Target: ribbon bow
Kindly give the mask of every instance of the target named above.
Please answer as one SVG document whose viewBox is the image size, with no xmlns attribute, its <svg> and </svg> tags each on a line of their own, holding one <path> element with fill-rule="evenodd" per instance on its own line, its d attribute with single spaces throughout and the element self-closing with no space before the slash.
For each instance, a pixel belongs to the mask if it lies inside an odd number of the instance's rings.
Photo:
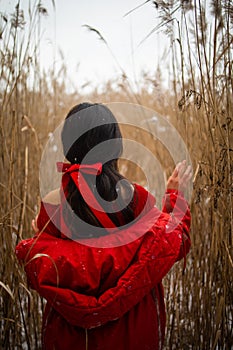
<svg viewBox="0 0 233 350">
<path fill-rule="evenodd" d="M 80 171 L 84 173 L 93 175 L 97 175 L 101 174 L 102 170 L 102 164 L 100 163 L 90 164 L 92 165 L 86 164 L 74 164 L 59 162 L 57 162 L 57 168 L 58 172 L 68 173 L 72 174 L 74 172 Z"/>
<path fill-rule="evenodd" d="M 86 203 L 92 212 L 104 228 L 115 228 L 115 225 L 106 213 L 98 202 L 88 184 L 83 174 L 96 175 L 100 175 L 102 171 L 102 163 L 86 164 L 71 164 L 67 163 L 57 162 L 57 168 L 58 172 L 63 172 L 62 181 L 62 201 L 65 201 L 68 194 L 67 186 L 69 182 L 71 177 Z"/>
</svg>

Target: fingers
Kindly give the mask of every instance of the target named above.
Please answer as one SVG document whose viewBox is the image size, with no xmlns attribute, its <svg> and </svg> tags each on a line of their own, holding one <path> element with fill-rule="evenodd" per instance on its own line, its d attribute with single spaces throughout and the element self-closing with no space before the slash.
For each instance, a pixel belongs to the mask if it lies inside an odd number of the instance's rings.
<svg viewBox="0 0 233 350">
<path fill-rule="evenodd" d="M 179 176 L 180 177 L 183 173 L 185 170 L 186 164 L 186 160 L 183 161 L 178 163 L 175 168 L 171 176 L 172 177 L 174 177 L 175 178 Z"/>
<path fill-rule="evenodd" d="M 184 191 L 187 187 L 191 178 L 192 178 L 192 169 L 191 165 L 187 166 L 186 161 L 187 160 L 183 160 L 183 161 L 178 163 L 175 168 L 172 174 L 169 178 L 167 184 L 167 189 L 173 189 L 181 191 Z"/>
<path fill-rule="evenodd" d="M 37 226 L 36 221 L 37 220 L 33 219 L 31 225 L 35 233 L 37 233 L 39 230 Z"/>
<path fill-rule="evenodd" d="M 31 223 L 31 225 L 34 231 L 35 231 L 35 220 L 33 219 Z"/>
<path fill-rule="evenodd" d="M 179 162 L 176 166 L 171 176 L 172 177 L 177 177 L 180 171 L 182 164 L 182 162 Z"/>
<path fill-rule="evenodd" d="M 186 165 L 186 160 L 182 160 L 184 161 L 178 163 L 175 168 L 173 172 L 168 181 L 167 186 L 168 190 L 170 188 L 179 190 L 184 191 L 186 187 L 187 187 L 189 182 L 192 177 L 192 168 L 189 164 L 189 166 Z"/>
<path fill-rule="evenodd" d="M 179 163 L 178 171 L 178 175 L 180 179 L 183 175 L 186 169 L 186 160 L 183 160 L 183 161 Z"/>
<path fill-rule="evenodd" d="M 183 174 L 180 179 L 181 186 L 185 188 L 186 188 L 188 184 L 192 177 L 192 170 L 191 166 L 188 166 Z"/>
<path fill-rule="evenodd" d="M 192 169 L 191 165 L 187 166 L 186 165 L 186 161 L 183 161 L 180 166 L 179 169 L 178 178 L 179 176 L 179 186 L 181 190 L 184 190 L 188 185 L 188 184 L 192 177 Z"/>
<path fill-rule="evenodd" d="M 192 169 L 190 164 L 185 171 L 182 177 L 182 178 L 186 180 L 190 180 L 192 176 Z"/>
</svg>

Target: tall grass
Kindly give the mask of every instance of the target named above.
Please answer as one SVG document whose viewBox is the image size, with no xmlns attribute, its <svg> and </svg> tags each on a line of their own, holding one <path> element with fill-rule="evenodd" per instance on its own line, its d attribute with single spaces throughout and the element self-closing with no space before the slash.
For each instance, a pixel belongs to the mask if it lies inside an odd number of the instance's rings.
<svg viewBox="0 0 233 350">
<path fill-rule="evenodd" d="M 0 277 L 0 315 L 1 349 L 41 349 L 40 336 L 41 317 L 44 301 L 28 288 L 25 276 L 15 259 L 14 248 L 20 239 L 33 235 L 29 224 L 37 212 L 39 198 L 38 177 L 40 156 L 49 132 L 53 130 L 73 104 L 85 100 L 107 102 L 122 101 L 139 103 L 169 117 L 184 139 L 191 155 L 195 170 L 193 195 L 191 204 L 192 216 L 192 249 L 187 259 L 187 265 L 184 275 L 182 271 L 183 265 L 178 263 L 165 279 L 165 295 L 167 310 L 167 324 L 166 349 L 231 349 L 233 345 L 233 249 L 232 234 L 233 219 L 232 200 L 233 168 L 232 155 L 233 151 L 232 96 L 233 89 L 232 68 L 232 35 L 233 7 L 229 0 L 207 1 L 158 1 L 154 10 L 161 20 L 159 30 L 164 29 L 171 41 L 170 60 L 170 88 L 165 91 L 156 73 L 144 77 L 138 91 L 133 93 L 129 85 L 124 83 L 124 78 L 108 82 L 100 93 L 96 88 L 87 96 L 82 96 L 81 91 L 73 95 L 65 93 L 66 70 L 64 63 L 59 73 L 52 70 L 46 74 L 41 71 L 39 58 L 41 30 L 41 18 L 46 12 L 39 1 L 30 6 L 29 17 L 21 10 L 19 1 L 12 15 L 1 14 L 0 41 L 1 76 L 0 95 L 1 102 L 0 123 L 0 172 L 1 176 L 0 237 L 1 254 Z M 129 166 L 127 172 L 129 178 L 133 176 L 134 169 Z M 146 135 L 142 141 L 149 146 Z M 167 174 L 173 165 L 167 164 Z M 139 172 L 137 180 L 143 182 Z M 143 16 L 143 6 L 140 10 Z"/>
<path fill-rule="evenodd" d="M 232 114 L 233 110 L 232 47 L 233 6 L 230 1 L 192 1 L 182 2 L 175 1 L 169 7 L 160 7 L 159 11 L 164 21 L 169 20 L 169 32 L 173 52 L 171 70 L 175 79 L 174 96 L 182 95 L 178 102 L 178 108 L 175 123 L 186 141 L 196 168 L 193 198 L 191 205 L 193 218 L 192 227 L 193 248 L 188 261 L 188 265 L 185 275 L 175 279 L 172 273 L 167 280 L 167 301 L 169 312 L 167 345 L 169 349 L 177 348 L 184 349 L 188 348 L 197 349 L 229 349 L 233 347 L 233 292 L 232 238 L 233 218 L 232 196 L 233 190 L 233 164 L 232 160 L 233 132 Z M 179 267 L 174 270 L 174 274 L 179 273 Z"/>
</svg>

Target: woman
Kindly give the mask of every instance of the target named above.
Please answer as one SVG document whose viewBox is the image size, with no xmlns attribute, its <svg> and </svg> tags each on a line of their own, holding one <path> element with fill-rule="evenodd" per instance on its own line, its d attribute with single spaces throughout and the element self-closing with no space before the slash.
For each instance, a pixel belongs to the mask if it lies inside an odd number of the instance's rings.
<svg viewBox="0 0 233 350">
<path fill-rule="evenodd" d="M 22 241 L 16 248 L 17 257 L 24 265 L 30 287 L 36 290 L 47 302 L 43 317 L 42 341 L 43 349 L 50 350 L 81 349 L 106 350 L 153 350 L 162 348 L 165 332 L 165 312 L 162 279 L 168 272 L 175 262 L 186 256 L 190 248 L 190 211 L 182 193 L 191 178 L 191 171 L 184 161 L 177 166 L 168 181 L 162 212 L 155 207 L 155 198 L 138 184 L 132 184 L 119 173 L 117 163 L 122 151 L 122 140 L 120 130 L 115 118 L 105 105 L 84 103 L 74 107 L 68 114 L 65 120 L 62 132 L 63 153 L 70 164 L 58 163 L 58 171 L 63 172 L 60 191 L 53 191 L 43 199 L 38 217 L 32 224 L 36 234 L 33 238 Z"/>
</svg>

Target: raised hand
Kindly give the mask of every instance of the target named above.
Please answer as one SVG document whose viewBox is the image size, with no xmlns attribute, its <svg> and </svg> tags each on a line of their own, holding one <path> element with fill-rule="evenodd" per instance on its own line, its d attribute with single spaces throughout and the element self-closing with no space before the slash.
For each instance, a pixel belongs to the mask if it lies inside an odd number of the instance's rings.
<svg viewBox="0 0 233 350">
<path fill-rule="evenodd" d="M 187 187 L 192 177 L 192 170 L 190 164 L 188 167 L 186 164 L 186 160 L 181 161 L 183 162 L 178 163 L 174 170 L 172 174 L 169 178 L 167 182 L 167 189 L 172 189 L 182 191 L 184 191 Z"/>
<path fill-rule="evenodd" d="M 36 218 L 32 220 L 31 224 L 32 228 L 36 234 L 37 232 L 38 234 L 39 230 L 37 226 L 37 216 Z"/>
</svg>

